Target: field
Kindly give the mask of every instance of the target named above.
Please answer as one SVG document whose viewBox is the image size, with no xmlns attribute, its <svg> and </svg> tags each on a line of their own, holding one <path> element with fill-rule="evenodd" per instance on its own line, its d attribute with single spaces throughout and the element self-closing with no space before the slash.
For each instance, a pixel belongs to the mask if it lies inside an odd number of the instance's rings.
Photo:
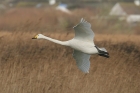
<svg viewBox="0 0 140 93">
<path fill-rule="evenodd" d="M 0 52 L 0 93 L 140 93 L 140 45 L 140 36 L 137 34 L 140 30 L 138 26 L 135 28 L 130 28 L 124 29 L 125 26 L 117 29 L 115 27 L 120 27 L 120 21 L 118 24 L 106 21 L 105 22 L 94 20 L 90 21 L 90 17 L 92 19 L 89 15 L 95 15 L 88 10 L 73 10 L 75 13 L 79 11 L 79 15 L 68 15 L 57 11 L 53 12 L 52 9 L 34 9 L 14 9 L 7 11 L 3 14 L 0 15 Z M 77 67 L 75 61 L 72 56 L 73 51 L 71 48 L 55 44 L 46 40 L 34 40 L 30 39 L 36 34 L 41 33 L 47 36 L 64 41 L 73 38 L 74 34 L 72 27 L 78 23 L 81 17 L 85 18 L 93 25 L 92 28 L 95 29 L 95 44 L 100 47 L 105 47 L 110 54 L 110 58 L 104 58 L 100 56 L 96 55 L 92 55 L 90 59 L 91 63 L 89 74 L 85 74 L 80 71 Z M 117 32 L 111 32 L 111 30 L 115 30 L 115 28 Z M 110 25 L 115 26 L 113 27 L 105 27 Z M 101 27 L 98 26 L 101 24 Z M 128 33 L 125 32 L 128 30 Z M 87 13 L 88 15 L 84 15 Z"/>
</svg>

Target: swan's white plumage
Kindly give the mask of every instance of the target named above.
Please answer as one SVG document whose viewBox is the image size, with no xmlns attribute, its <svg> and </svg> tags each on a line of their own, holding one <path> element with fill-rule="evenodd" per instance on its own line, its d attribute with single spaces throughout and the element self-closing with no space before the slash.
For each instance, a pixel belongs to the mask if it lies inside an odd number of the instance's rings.
<svg viewBox="0 0 140 93">
<path fill-rule="evenodd" d="M 75 37 L 73 39 L 66 41 L 61 41 L 47 37 L 41 34 L 36 35 L 33 39 L 40 39 L 38 38 L 46 39 L 55 43 L 63 45 L 68 46 L 74 49 L 73 56 L 76 61 L 76 63 L 79 69 L 85 73 L 89 73 L 90 63 L 89 58 L 90 60 L 90 55 L 93 54 L 97 54 L 100 52 L 98 51 L 103 51 L 107 52 L 105 48 L 99 48 L 98 50 L 96 46 L 95 48 L 95 45 L 93 41 L 94 37 L 94 34 L 91 28 L 91 24 L 86 21 L 82 18 L 80 22 L 80 23 L 73 27 L 75 31 Z"/>
<path fill-rule="evenodd" d="M 90 55 L 85 53 L 79 52 L 81 51 L 74 50 L 73 56 L 76 61 L 76 65 L 77 65 L 79 69 L 85 73 L 89 73 L 90 63 L 89 58 L 90 60 Z"/>
<path fill-rule="evenodd" d="M 74 38 L 79 40 L 86 41 L 93 42 L 94 34 L 91 28 L 91 24 L 86 21 L 82 18 L 79 24 L 73 27 L 75 31 L 75 37 Z"/>
<path fill-rule="evenodd" d="M 91 24 L 86 21 L 82 18 L 79 24 L 73 27 L 75 31 L 75 35 L 74 39 L 79 40 L 83 42 L 85 44 L 83 41 L 87 42 L 91 42 L 93 44 L 90 46 L 94 47 L 93 38 L 94 38 L 94 34 L 91 28 Z M 73 55 L 73 56 L 76 61 L 76 63 L 79 69 L 85 73 L 89 73 L 90 63 L 89 58 L 90 60 L 90 55 L 76 50 L 74 50 Z"/>
</svg>

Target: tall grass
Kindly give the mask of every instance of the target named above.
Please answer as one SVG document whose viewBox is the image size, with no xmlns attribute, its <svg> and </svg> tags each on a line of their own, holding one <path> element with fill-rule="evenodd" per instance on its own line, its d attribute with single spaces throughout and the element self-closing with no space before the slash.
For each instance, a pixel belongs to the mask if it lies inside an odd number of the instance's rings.
<svg viewBox="0 0 140 93">
<path fill-rule="evenodd" d="M 1 44 L 0 49 L 1 49 L 0 54 L 1 58 L 0 59 L 0 89 L 1 93 L 40 93 L 66 93 L 64 92 L 70 93 L 74 92 L 83 93 L 92 93 L 96 92 L 100 93 L 102 92 L 106 93 L 110 92 L 117 93 L 139 93 L 140 81 L 140 57 L 139 59 L 140 53 L 139 46 L 134 42 L 123 42 L 106 40 L 95 41 L 98 46 L 102 47 L 102 46 L 106 47 L 110 54 L 110 58 L 108 59 L 101 57 L 97 55 L 93 55 L 90 60 L 91 62 L 90 73 L 86 74 L 82 73 L 77 67 L 75 61 L 72 57 L 73 50 L 68 47 L 58 45 L 48 41 L 44 40 L 33 40 L 30 38 L 36 34 L 34 33 L 11 33 L 11 32 L 3 36 L 0 40 Z M 66 40 L 72 38 L 73 35 L 69 34 L 56 34 L 47 34 L 51 37 L 62 40 Z M 98 39 L 100 35 L 97 35 L 97 40 Z M 120 39 L 124 39 L 123 37 Z"/>
<path fill-rule="evenodd" d="M 0 92 L 3 93 L 140 93 L 140 78 L 140 50 L 139 46 L 140 38 L 138 35 L 113 35 L 105 34 L 107 35 L 100 34 L 96 34 L 95 39 L 95 44 L 100 47 L 105 47 L 111 55 L 109 59 L 96 55 L 92 55 L 90 59 L 91 63 L 89 74 L 85 74 L 80 71 L 77 67 L 75 61 L 72 56 L 73 51 L 71 48 L 55 44 L 46 40 L 32 40 L 31 38 L 35 35 L 40 32 L 45 35 L 56 39 L 63 40 L 68 40 L 72 38 L 74 34 L 70 32 L 64 33 L 57 33 L 65 31 L 64 29 L 70 31 L 73 29 L 65 28 L 61 29 L 58 25 L 60 24 L 58 20 L 62 19 L 57 19 L 56 15 L 61 15 L 57 18 L 61 18 L 65 21 L 62 17 L 66 18 L 68 22 L 68 20 L 74 24 L 79 21 L 78 15 L 73 18 L 69 18 L 70 15 L 66 15 L 61 13 L 57 13 L 53 15 L 47 12 L 49 17 L 45 17 L 44 14 L 39 13 L 39 11 L 30 9 L 26 11 L 34 11 L 35 14 L 30 13 L 21 18 L 22 15 L 14 13 L 12 16 L 7 15 L 1 16 L 0 27 L 0 60 Z M 24 25 L 31 21 L 29 25 L 26 26 Z M 29 17 L 29 21 L 27 22 L 28 17 Z M 55 28 L 60 28 L 60 32 L 58 29 Z M 41 19 L 43 21 L 37 21 Z M 1 28 L 4 27 L 5 29 Z M 50 31 L 53 30 L 53 32 Z"/>
</svg>

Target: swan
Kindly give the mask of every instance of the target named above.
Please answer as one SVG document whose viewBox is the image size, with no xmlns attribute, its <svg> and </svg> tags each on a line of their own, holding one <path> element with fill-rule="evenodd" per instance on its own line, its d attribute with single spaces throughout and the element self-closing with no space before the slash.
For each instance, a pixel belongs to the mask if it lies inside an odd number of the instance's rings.
<svg viewBox="0 0 140 93">
<path fill-rule="evenodd" d="M 90 59 L 91 54 L 99 54 L 97 55 L 102 56 L 108 58 L 109 58 L 109 54 L 105 48 L 100 48 L 95 45 L 93 41 L 94 37 L 94 34 L 91 28 L 91 24 L 89 22 L 85 21 L 86 20 L 82 18 L 80 22 L 80 23 L 73 27 L 75 31 L 75 37 L 73 39 L 66 41 L 62 41 L 50 38 L 50 37 L 45 36 L 41 34 L 39 34 L 32 38 L 33 39 L 46 39 L 55 43 L 62 45 L 68 46 L 74 49 L 73 56 L 74 60 L 75 58 L 76 64 L 81 71 L 85 73 L 89 73 L 90 63 L 89 59 Z"/>
</svg>

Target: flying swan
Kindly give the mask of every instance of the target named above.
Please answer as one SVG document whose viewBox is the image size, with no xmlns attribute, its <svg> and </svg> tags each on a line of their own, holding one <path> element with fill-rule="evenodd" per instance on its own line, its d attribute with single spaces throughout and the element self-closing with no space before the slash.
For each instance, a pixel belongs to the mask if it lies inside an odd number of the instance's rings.
<svg viewBox="0 0 140 93">
<path fill-rule="evenodd" d="M 46 39 L 55 43 L 62 45 L 68 46 L 74 49 L 73 56 L 76 61 L 76 65 L 77 65 L 79 69 L 85 73 L 89 73 L 90 63 L 89 58 L 90 60 L 90 55 L 93 54 L 99 54 L 97 55 L 109 58 L 109 54 L 105 48 L 100 48 L 95 45 L 93 41 L 94 35 L 94 34 L 91 28 L 91 24 L 86 21 L 82 18 L 80 22 L 80 23 L 73 27 L 75 31 L 75 37 L 73 39 L 66 41 L 61 41 L 47 37 L 41 34 L 39 34 L 32 38 L 33 39 Z"/>
</svg>

